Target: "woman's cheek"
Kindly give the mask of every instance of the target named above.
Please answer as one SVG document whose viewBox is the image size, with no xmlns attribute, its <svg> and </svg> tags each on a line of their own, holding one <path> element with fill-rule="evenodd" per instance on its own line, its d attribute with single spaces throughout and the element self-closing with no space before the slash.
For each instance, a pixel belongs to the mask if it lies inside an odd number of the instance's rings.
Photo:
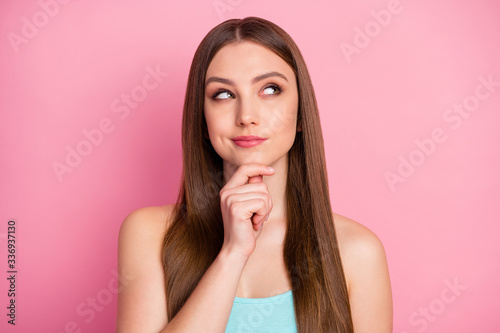
<svg viewBox="0 0 500 333">
<path fill-rule="evenodd" d="M 268 122 L 270 127 L 271 132 L 281 132 L 290 127 L 290 125 L 293 115 L 291 116 L 287 110 L 287 108 L 283 106 L 276 105 L 269 113 L 269 118 Z"/>
</svg>

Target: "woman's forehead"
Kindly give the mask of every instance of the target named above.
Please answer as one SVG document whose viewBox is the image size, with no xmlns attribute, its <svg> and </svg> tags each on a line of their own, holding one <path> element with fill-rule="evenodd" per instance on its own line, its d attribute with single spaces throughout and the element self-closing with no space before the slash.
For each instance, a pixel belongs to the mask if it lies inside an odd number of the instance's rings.
<svg viewBox="0 0 500 333">
<path fill-rule="evenodd" d="M 224 46 L 218 51 L 212 60 L 207 70 L 207 78 L 214 75 L 220 77 L 228 78 L 236 80 L 248 80 L 264 73 L 273 72 L 282 73 L 290 81 L 294 76 L 293 69 L 278 55 L 263 45 L 250 41 L 244 41 L 242 42 L 234 42 Z"/>
</svg>

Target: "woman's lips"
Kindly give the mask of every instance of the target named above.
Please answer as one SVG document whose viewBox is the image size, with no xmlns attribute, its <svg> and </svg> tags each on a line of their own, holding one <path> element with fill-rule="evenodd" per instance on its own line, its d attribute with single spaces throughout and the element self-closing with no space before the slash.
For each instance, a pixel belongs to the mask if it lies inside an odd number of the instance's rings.
<svg viewBox="0 0 500 333">
<path fill-rule="evenodd" d="M 248 148 L 256 146 L 268 139 L 256 136 L 240 136 L 232 139 L 235 144 L 239 146 L 244 148 Z"/>
</svg>

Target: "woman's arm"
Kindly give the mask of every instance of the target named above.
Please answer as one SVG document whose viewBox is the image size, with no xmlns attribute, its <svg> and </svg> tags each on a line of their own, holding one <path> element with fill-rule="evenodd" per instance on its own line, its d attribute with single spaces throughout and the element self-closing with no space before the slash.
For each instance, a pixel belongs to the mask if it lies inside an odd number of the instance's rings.
<svg viewBox="0 0 500 333">
<path fill-rule="evenodd" d="M 146 207 L 134 211 L 127 216 L 121 225 L 118 242 L 118 271 L 122 281 L 119 282 L 116 333 L 122 333 L 143 332 L 147 333 L 160 332 L 167 324 L 166 302 L 161 255 L 162 237 L 167 223 L 167 214 L 171 212 L 171 207 L 167 209 L 160 207 Z"/>
<path fill-rule="evenodd" d="M 206 272 L 193 292 L 184 305 L 171 322 L 167 321 L 167 312 L 163 269 L 160 256 L 166 218 L 165 209 L 160 207 L 148 207 L 132 212 L 124 221 L 120 230 L 119 241 L 118 263 L 119 271 L 123 275 L 128 277 L 126 284 L 118 295 L 117 333 L 129 333 L 206 332 L 224 332 L 229 318 L 240 277 L 247 259 L 237 254 L 230 254 L 223 248 L 215 260 Z M 169 206 L 167 211 L 171 212 L 173 207 Z"/>
<path fill-rule="evenodd" d="M 354 333 L 392 333 L 393 325 L 393 310 L 391 286 L 387 262 L 384 248 L 380 240 L 371 230 L 356 222 L 340 215 L 334 215 L 344 271 L 347 281 L 354 328 Z"/>
</svg>

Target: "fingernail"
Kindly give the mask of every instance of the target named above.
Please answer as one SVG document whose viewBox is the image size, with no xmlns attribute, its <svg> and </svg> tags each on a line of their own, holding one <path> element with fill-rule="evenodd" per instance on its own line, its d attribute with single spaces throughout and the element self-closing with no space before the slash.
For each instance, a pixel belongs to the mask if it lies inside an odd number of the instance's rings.
<svg viewBox="0 0 500 333">
<path fill-rule="evenodd" d="M 270 167 L 268 167 L 269 172 L 270 171 L 273 172 L 276 170 L 274 168 Z"/>
</svg>

